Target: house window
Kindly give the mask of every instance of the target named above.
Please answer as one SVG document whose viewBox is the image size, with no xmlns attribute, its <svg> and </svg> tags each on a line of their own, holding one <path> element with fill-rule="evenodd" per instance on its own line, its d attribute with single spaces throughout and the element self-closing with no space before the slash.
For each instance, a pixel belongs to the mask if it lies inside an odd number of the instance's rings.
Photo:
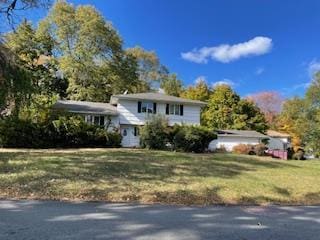
<svg viewBox="0 0 320 240">
<path fill-rule="evenodd" d="M 93 120 L 93 116 L 92 115 L 88 115 L 86 118 L 86 122 L 90 124 L 91 124 Z"/>
<path fill-rule="evenodd" d="M 142 102 L 141 108 L 141 112 L 144 113 L 153 113 L 153 103 L 151 102 Z"/>
<path fill-rule="evenodd" d="M 178 115 L 182 116 L 183 114 L 183 105 L 177 104 L 167 104 L 166 109 L 166 114 L 169 115 Z"/>
<path fill-rule="evenodd" d="M 99 125 L 100 123 L 100 117 L 98 116 L 94 116 L 94 125 Z"/>
<path fill-rule="evenodd" d="M 127 136 L 127 130 L 125 128 L 123 131 L 123 136 Z"/>
<path fill-rule="evenodd" d="M 139 100 L 138 105 L 138 113 L 151 113 L 155 114 L 157 111 L 157 104 L 153 102 L 146 101 L 140 102 Z"/>
<path fill-rule="evenodd" d="M 140 132 L 139 134 L 139 127 L 134 127 L 134 136 L 139 136 Z"/>
<path fill-rule="evenodd" d="M 98 116 L 88 115 L 86 118 L 86 122 L 90 124 L 98 125 L 99 126 L 103 126 L 105 125 L 104 120 L 105 122 L 105 117 L 103 116 Z"/>
</svg>

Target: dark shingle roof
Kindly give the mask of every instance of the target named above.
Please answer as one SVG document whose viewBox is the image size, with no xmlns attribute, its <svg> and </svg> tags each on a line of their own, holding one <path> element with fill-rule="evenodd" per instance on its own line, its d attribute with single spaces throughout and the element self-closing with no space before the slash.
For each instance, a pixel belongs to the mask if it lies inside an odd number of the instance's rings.
<svg viewBox="0 0 320 240">
<path fill-rule="evenodd" d="M 218 130 L 217 132 L 218 136 L 228 136 L 232 137 L 236 136 L 239 137 L 246 137 L 263 138 L 267 138 L 269 137 L 265 135 L 256 131 L 246 130 Z"/>
<path fill-rule="evenodd" d="M 116 107 L 108 103 L 94 102 L 81 101 L 63 100 L 59 100 L 54 104 L 53 108 L 56 109 L 60 109 L 75 113 L 91 114 L 104 115 L 118 115 L 118 113 Z"/>
<path fill-rule="evenodd" d="M 207 103 L 200 101 L 196 100 L 192 100 L 178 97 L 167 95 L 162 93 L 158 93 L 150 92 L 148 93 L 126 94 L 118 95 L 113 95 L 111 98 L 111 103 L 114 104 L 118 102 L 118 99 L 138 100 L 146 100 L 163 102 L 182 103 L 186 103 L 194 105 L 198 105 L 205 106 Z"/>
</svg>

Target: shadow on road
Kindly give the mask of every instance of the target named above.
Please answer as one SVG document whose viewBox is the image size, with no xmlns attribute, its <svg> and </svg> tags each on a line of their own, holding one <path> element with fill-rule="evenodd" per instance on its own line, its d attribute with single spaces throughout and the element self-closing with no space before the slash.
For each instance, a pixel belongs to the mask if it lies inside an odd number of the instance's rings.
<svg viewBox="0 0 320 240">
<path fill-rule="evenodd" d="M 213 206 L 207 207 L 193 207 L 157 205 L 140 205 L 120 203 L 116 204 L 48 202 L 40 201 L 0 201 L 0 239 L 133 239 L 243 239 L 303 239 L 314 240 L 319 239 L 320 231 L 320 206 L 304 206 L 294 207 L 276 206 L 262 207 L 254 206 L 232 207 Z"/>
</svg>

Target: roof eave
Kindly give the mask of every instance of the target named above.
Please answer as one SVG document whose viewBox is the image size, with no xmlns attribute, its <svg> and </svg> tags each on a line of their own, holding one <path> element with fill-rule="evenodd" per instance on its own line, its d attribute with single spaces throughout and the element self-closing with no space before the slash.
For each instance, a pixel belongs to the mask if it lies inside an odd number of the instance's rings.
<svg viewBox="0 0 320 240">
<path fill-rule="evenodd" d="M 119 99 L 128 100 L 139 100 L 154 101 L 166 103 L 182 103 L 192 105 L 202 106 L 203 107 L 207 105 L 207 103 L 199 101 L 199 102 L 186 101 L 184 102 L 183 100 L 179 101 L 169 100 L 150 99 L 138 97 L 134 97 L 118 96 L 112 96 L 111 99 L 111 104 L 117 104 Z"/>
<path fill-rule="evenodd" d="M 228 137 L 240 137 L 255 138 L 262 138 L 260 139 L 268 138 L 268 136 L 252 136 L 240 135 L 226 134 L 217 134 L 218 138 L 219 136 Z"/>
<path fill-rule="evenodd" d="M 85 114 L 100 115 L 108 115 L 115 116 L 119 115 L 119 113 L 113 112 L 99 112 L 83 111 L 79 111 L 65 110 L 71 113 Z"/>
</svg>

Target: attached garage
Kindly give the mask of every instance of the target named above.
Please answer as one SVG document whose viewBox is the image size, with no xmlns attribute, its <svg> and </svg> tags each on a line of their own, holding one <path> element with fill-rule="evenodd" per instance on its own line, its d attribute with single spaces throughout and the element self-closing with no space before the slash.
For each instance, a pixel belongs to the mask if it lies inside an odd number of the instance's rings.
<svg viewBox="0 0 320 240">
<path fill-rule="evenodd" d="M 267 139 L 269 137 L 265 135 L 255 131 L 243 130 L 218 130 L 217 133 L 217 139 L 212 141 L 209 145 L 209 150 L 213 151 L 217 149 L 224 148 L 228 151 L 232 151 L 233 147 L 240 144 L 246 144 L 255 145 L 261 143 L 263 139 Z"/>
</svg>

